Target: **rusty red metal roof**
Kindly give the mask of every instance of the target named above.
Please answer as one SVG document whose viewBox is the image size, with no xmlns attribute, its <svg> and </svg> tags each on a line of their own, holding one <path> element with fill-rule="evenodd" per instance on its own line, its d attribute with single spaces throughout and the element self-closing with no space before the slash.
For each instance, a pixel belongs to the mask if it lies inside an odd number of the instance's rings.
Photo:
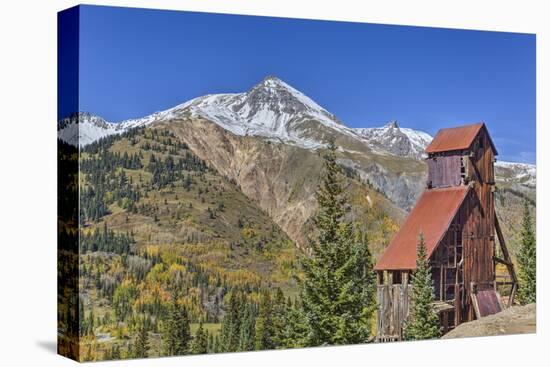
<svg viewBox="0 0 550 367">
<path fill-rule="evenodd" d="M 457 127 L 440 129 L 432 141 L 426 149 L 426 153 L 433 153 L 458 150 L 465 150 L 469 148 L 480 131 L 482 129 L 486 129 L 485 124 L 482 122 L 474 124 L 459 126 Z M 492 148 L 496 152 L 494 145 L 491 140 Z"/>
<path fill-rule="evenodd" d="M 430 257 L 448 229 L 452 221 L 465 198 L 469 190 L 468 186 L 451 187 L 426 190 L 421 196 L 400 229 L 375 266 L 375 270 L 402 270 L 415 269 L 417 247 L 420 233 L 423 234 L 426 245 L 428 258 Z"/>
</svg>

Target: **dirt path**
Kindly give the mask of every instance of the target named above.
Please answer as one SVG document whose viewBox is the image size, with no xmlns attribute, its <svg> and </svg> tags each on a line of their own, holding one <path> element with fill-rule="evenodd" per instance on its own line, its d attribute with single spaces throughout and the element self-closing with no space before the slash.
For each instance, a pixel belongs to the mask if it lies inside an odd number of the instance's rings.
<svg viewBox="0 0 550 367">
<path fill-rule="evenodd" d="M 459 325 L 456 329 L 443 336 L 444 339 L 455 338 L 481 336 L 488 336 L 512 334 L 536 333 L 536 304 L 530 304 L 525 306 L 515 306 L 497 314 L 485 317 L 481 319 Z"/>
</svg>

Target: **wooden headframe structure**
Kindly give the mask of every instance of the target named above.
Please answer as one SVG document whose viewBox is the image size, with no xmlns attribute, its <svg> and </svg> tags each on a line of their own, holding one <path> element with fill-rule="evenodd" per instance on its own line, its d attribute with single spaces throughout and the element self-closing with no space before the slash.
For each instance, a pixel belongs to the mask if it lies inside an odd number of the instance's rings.
<svg viewBox="0 0 550 367">
<path fill-rule="evenodd" d="M 461 323 L 498 312 L 503 308 L 496 281 L 496 263 L 507 266 L 511 281 L 505 283 L 511 286 L 508 303 L 512 304 L 517 287 L 516 274 L 495 213 L 494 200 L 495 183 L 494 168 L 497 152 L 484 123 L 441 129 L 426 149 L 428 170 L 427 186 L 402 226 L 376 264 L 378 291 L 378 341 L 400 340 L 403 336 L 403 325 L 409 314 L 410 277 L 416 266 L 416 254 L 420 233 L 424 237 L 434 285 L 435 307 L 439 314 L 442 330 L 446 332 Z M 497 256 L 497 237 L 502 257 Z"/>
</svg>

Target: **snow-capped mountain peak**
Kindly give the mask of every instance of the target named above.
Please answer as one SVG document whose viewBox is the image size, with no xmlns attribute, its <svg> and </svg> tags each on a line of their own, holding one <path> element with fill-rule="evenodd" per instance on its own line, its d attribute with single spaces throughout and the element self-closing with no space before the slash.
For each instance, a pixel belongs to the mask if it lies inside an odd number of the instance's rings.
<svg viewBox="0 0 550 367">
<path fill-rule="evenodd" d="M 308 149 L 315 149 L 327 145 L 328 139 L 340 136 L 358 140 L 378 153 L 420 158 L 426 145 L 431 141 L 431 136 L 425 133 L 410 129 L 400 127 L 396 121 L 392 121 L 380 128 L 348 128 L 335 116 L 306 95 L 275 76 L 268 76 L 244 93 L 216 94 L 201 96 L 164 111 L 157 112 L 143 118 L 127 120 L 117 123 L 108 122 L 100 117 L 82 113 L 60 121 L 58 128 L 59 138 L 74 145 L 79 144 L 83 146 L 103 137 L 124 132 L 128 129 L 183 117 L 199 117 L 204 118 L 239 136 L 257 136 L 277 142 L 299 146 Z"/>
<path fill-rule="evenodd" d="M 396 120 L 393 120 L 382 127 L 376 128 L 358 128 L 354 129 L 361 138 L 374 149 L 381 151 L 385 151 L 398 156 L 406 156 L 416 158 L 421 158 L 426 147 L 432 139 L 430 135 L 421 131 L 408 128 L 401 128 L 398 124 Z"/>
<path fill-rule="evenodd" d="M 353 135 L 351 131 L 346 127 L 332 114 L 304 94 L 278 78 L 270 76 L 254 86 L 247 92 L 234 94 L 218 94 L 199 97 L 187 103 L 188 110 L 192 115 L 205 118 L 217 124 L 227 130 L 237 135 L 249 135 L 263 137 L 274 141 L 296 145 L 309 149 L 313 149 L 323 146 L 326 142 L 313 137 L 317 126 L 322 125 L 327 128 L 344 134 Z M 310 123 L 314 121 L 317 125 Z"/>
<path fill-rule="evenodd" d="M 293 114 L 302 113 L 309 113 L 313 115 L 318 115 L 331 120 L 331 122 L 339 122 L 336 117 L 307 96 L 275 76 L 268 76 L 261 82 L 252 88 L 246 95 L 247 102 L 253 105 L 264 104 L 276 112 Z"/>
<path fill-rule="evenodd" d="M 268 76 L 244 93 L 216 94 L 201 96 L 164 111 L 157 112 L 143 118 L 126 120 L 118 123 L 109 122 L 99 117 L 83 112 L 60 121 L 58 127 L 59 138 L 72 144 L 84 146 L 103 137 L 124 132 L 128 129 L 147 125 L 157 122 L 167 121 L 184 116 L 203 117 L 236 135 L 245 135 L 258 136 L 277 142 L 299 146 L 308 149 L 316 149 L 326 145 L 329 138 L 342 135 L 360 141 L 379 153 L 390 154 L 419 158 L 431 139 L 429 135 L 418 131 L 399 127 L 396 121 L 392 121 L 380 128 L 362 128 L 356 129 L 348 128 L 331 113 L 301 92 L 275 76 Z"/>
</svg>

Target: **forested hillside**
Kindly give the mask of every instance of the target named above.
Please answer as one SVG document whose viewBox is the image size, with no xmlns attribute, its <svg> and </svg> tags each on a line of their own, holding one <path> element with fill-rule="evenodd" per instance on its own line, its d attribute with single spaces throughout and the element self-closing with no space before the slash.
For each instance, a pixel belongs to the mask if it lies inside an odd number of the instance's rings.
<svg viewBox="0 0 550 367">
<path fill-rule="evenodd" d="M 303 316 L 298 297 L 297 279 L 300 275 L 298 260 L 302 251 L 256 202 L 244 194 L 237 181 L 222 174 L 194 154 L 187 144 L 170 131 L 161 127 L 132 129 L 120 135 L 105 137 L 80 150 L 80 242 L 79 287 L 80 359 L 96 360 L 182 354 L 296 347 L 303 345 Z M 378 252 L 397 229 L 401 212 L 393 208 L 384 195 L 362 183 L 354 173 L 341 167 L 351 206 L 347 210 L 347 220 L 362 231 L 369 231 Z M 303 229 L 305 238 L 315 234 L 309 219 Z M 60 317 L 71 321 L 65 309 L 60 309 Z M 189 324 L 188 333 L 174 335 L 184 329 Z"/>
<path fill-rule="evenodd" d="M 131 349 L 139 342 L 140 328 L 147 328 L 148 356 L 164 354 L 161 347 L 167 317 L 174 307 L 183 307 L 193 332 L 202 323 L 210 351 L 214 351 L 214 335 L 218 335 L 226 310 L 227 294 L 238 292 L 257 303 L 261 289 L 280 287 L 291 295 L 295 287 L 293 276 L 296 247 L 272 220 L 244 195 L 234 183 L 218 174 L 167 131 L 136 129 L 116 137 L 108 137 L 86 147 L 80 156 L 80 220 L 83 224 L 80 235 L 80 276 L 81 334 L 83 339 L 82 359 L 97 359 L 139 356 Z"/>
</svg>

